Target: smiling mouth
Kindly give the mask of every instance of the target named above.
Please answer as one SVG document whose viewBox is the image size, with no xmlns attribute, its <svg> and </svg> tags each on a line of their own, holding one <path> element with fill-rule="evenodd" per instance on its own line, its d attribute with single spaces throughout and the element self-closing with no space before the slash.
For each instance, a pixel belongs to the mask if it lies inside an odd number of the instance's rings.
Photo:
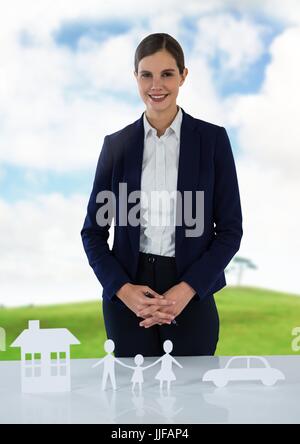
<svg viewBox="0 0 300 444">
<path fill-rule="evenodd" d="M 161 102 L 170 94 L 158 95 L 152 95 L 148 94 L 148 95 L 151 99 L 152 101 L 157 102 Z"/>
</svg>

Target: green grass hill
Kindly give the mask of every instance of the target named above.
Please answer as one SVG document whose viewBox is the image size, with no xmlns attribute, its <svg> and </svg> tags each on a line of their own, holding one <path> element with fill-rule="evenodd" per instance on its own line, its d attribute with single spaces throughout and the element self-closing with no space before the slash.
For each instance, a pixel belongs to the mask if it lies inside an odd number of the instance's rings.
<svg viewBox="0 0 300 444">
<path fill-rule="evenodd" d="M 215 294 L 220 318 L 220 338 L 216 355 L 273 355 L 296 354 L 291 350 L 292 332 L 293 327 L 300 326 L 300 297 L 273 291 L 248 287 L 228 287 Z M 0 351 L 0 360 L 11 360 L 20 359 L 20 349 L 8 347 L 13 341 L 28 326 L 28 320 L 40 319 L 41 328 L 57 328 L 64 327 L 69 329 L 82 343 L 77 346 L 71 346 L 71 358 L 96 358 L 104 355 L 103 343 L 106 338 L 100 300 L 89 302 L 43 306 L 32 306 L 16 308 L 0 308 L 0 326 L 6 330 L 6 351 Z"/>
</svg>

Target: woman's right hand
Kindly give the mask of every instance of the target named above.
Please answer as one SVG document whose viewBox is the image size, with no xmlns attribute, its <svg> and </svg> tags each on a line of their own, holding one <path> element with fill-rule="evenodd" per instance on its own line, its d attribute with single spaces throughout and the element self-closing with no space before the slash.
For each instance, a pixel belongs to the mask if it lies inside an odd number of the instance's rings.
<svg viewBox="0 0 300 444">
<path fill-rule="evenodd" d="M 117 297 L 131 310 L 138 316 L 141 311 L 150 306 L 156 305 L 157 309 L 153 315 L 152 313 L 153 320 L 155 320 L 160 324 L 170 324 L 174 317 L 171 313 L 167 313 L 159 311 L 160 307 L 172 306 L 174 303 L 174 301 L 164 299 L 164 297 L 153 290 L 148 286 L 144 285 L 137 285 L 129 283 L 125 283 L 116 293 Z M 150 293 L 151 297 L 145 295 L 146 293 Z"/>
</svg>

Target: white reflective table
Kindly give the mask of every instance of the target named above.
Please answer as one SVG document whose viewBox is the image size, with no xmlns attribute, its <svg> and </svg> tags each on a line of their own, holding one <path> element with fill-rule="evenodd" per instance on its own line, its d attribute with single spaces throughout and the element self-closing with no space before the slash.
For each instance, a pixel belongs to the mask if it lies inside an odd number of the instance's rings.
<svg viewBox="0 0 300 444">
<path fill-rule="evenodd" d="M 134 394 L 131 388 L 132 371 L 116 364 L 117 391 L 112 390 L 109 381 L 106 391 L 101 391 L 102 366 L 93 369 L 92 365 L 99 359 L 80 359 L 71 361 L 71 392 L 51 394 L 21 394 L 20 361 L 0 361 L 0 423 L 93 423 L 116 424 L 183 424 L 206 423 L 300 423 L 300 354 L 291 356 L 266 356 L 270 366 L 282 370 L 287 380 L 278 382 L 269 388 L 258 381 L 242 382 L 229 382 L 226 387 L 217 388 L 210 382 L 202 382 L 202 376 L 208 369 L 224 367 L 230 357 L 175 357 L 184 368 L 172 367 L 178 380 L 172 382 L 170 393 L 164 388 L 161 393 L 155 376 L 160 368 L 156 366 L 144 371 L 143 393 L 140 396 L 137 385 Z M 125 364 L 134 365 L 132 358 L 121 358 Z M 143 366 L 150 364 L 157 358 L 145 358 Z"/>
</svg>

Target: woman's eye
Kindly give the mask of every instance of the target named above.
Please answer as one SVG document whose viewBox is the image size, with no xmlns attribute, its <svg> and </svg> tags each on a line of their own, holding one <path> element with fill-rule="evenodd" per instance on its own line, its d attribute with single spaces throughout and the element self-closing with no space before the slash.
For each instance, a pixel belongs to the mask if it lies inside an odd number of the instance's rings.
<svg viewBox="0 0 300 444">
<path fill-rule="evenodd" d="M 142 76 L 140 77 L 150 77 L 151 75 L 152 74 L 145 73 L 140 75 Z M 165 77 L 172 76 L 172 73 L 163 73 L 162 76 L 167 76 Z"/>
</svg>

